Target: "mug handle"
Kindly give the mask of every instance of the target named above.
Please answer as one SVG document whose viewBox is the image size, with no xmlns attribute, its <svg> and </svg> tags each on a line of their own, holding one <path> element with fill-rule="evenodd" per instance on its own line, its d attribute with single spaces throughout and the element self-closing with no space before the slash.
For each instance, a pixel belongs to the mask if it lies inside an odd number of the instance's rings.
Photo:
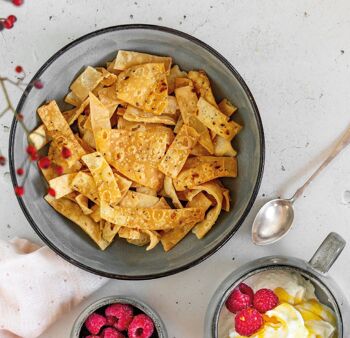
<svg viewBox="0 0 350 338">
<path fill-rule="evenodd" d="M 339 256 L 344 248 L 345 248 L 346 242 L 340 235 L 334 232 L 331 232 L 319 247 L 309 262 L 310 265 L 316 270 L 321 273 L 327 273 Z"/>
</svg>

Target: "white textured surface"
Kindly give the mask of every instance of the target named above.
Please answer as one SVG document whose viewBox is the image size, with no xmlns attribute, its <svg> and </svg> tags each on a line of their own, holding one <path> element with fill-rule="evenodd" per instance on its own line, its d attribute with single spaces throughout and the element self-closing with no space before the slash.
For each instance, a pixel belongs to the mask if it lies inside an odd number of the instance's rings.
<svg viewBox="0 0 350 338">
<path fill-rule="evenodd" d="M 166 6 L 166 1 L 86 0 L 27 0 L 25 5 L 19 9 L 0 1 L 0 17 L 14 12 L 19 18 L 14 29 L 0 34 L 0 74 L 11 76 L 15 65 L 22 64 L 30 76 L 59 48 L 84 34 L 106 26 L 129 23 L 142 23 L 159 24 L 182 30 L 208 43 L 229 59 L 246 81 L 258 104 L 264 124 L 266 139 L 266 163 L 263 183 L 253 210 L 240 230 L 220 251 L 200 265 L 171 277 L 151 281 L 133 282 L 113 281 L 54 325 L 42 338 L 67 338 L 74 319 L 84 306 L 102 296 L 114 294 L 131 294 L 143 299 L 161 313 L 169 332 L 169 338 L 201 338 L 204 316 L 209 299 L 218 285 L 228 273 L 240 265 L 255 258 L 272 254 L 294 255 L 308 260 L 329 231 L 338 231 L 350 244 L 350 204 L 344 204 L 343 192 L 350 189 L 350 149 L 346 150 L 313 185 L 296 205 L 296 220 L 294 229 L 285 239 L 272 246 L 260 248 L 251 244 L 249 235 L 252 219 L 258 207 L 268 198 L 280 195 L 289 196 L 310 173 L 324 156 L 326 150 L 350 122 L 350 22 L 349 18 L 350 2 L 346 0 L 314 0 L 306 1 L 250 0 L 202 1 L 177 0 Z M 0 196 L 1 230 L 0 237 L 5 239 L 18 235 L 39 241 L 22 214 L 14 197 L 7 168 L 0 167 L 1 192 Z M 330 273 L 349 296 L 350 271 L 348 267 L 350 250 L 348 246 Z M 0 121 L 1 149 L 7 148 L 10 120 L 9 116 Z M 19 98 L 16 89 L 11 92 L 15 100 Z"/>
</svg>

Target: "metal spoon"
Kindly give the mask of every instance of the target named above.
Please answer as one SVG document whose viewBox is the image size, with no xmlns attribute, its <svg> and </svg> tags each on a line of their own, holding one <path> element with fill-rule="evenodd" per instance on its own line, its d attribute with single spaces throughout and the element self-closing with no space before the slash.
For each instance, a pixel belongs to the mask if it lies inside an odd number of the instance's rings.
<svg viewBox="0 0 350 338">
<path fill-rule="evenodd" d="M 350 129 L 348 129 L 341 138 L 340 140 L 327 158 L 305 183 L 304 185 L 300 187 L 290 199 L 275 199 L 268 202 L 260 209 L 254 220 L 252 228 L 252 239 L 255 245 L 264 245 L 271 244 L 279 240 L 288 233 L 292 225 L 294 217 L 294 209 L 293 204 L 303 193 L 308 186 L 328 165 L 344 148 L 350 144 Z"/>
</svg>

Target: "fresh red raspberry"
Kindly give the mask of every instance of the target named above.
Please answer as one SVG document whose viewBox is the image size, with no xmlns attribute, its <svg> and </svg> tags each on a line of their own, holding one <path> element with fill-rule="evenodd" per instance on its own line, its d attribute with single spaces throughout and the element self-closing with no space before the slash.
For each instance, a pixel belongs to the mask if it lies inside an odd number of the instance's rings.
<svg viewBox="0 0 350 338">
<path fill-rule="evenodd" d="M 72 154 L 71 150 L 69 148 L 65 147 L 63 147 L 62 150 L 61 155 L 62 153 L 62 157 L 66 159 L 70 157 Z"/>
<path fill-rule="evenodd" d="M 254 306 L 260 313 L 264 313 L 275 308 L 278 304 L 279 300 L 277 296 L 272 290 L 268 289 L 260 289 L 255 293 L 254 298 L 254 303 L 253 301 Z"/>
<path fill-rule="evenodd" d="M 114 317 L 116 320 L 114 324 L 114 327 L 120 331 L 122 331 L 127 330 L 133 318 L 133 310 L 131 306 L 126 304 L 121 304 L 117 303 L 111 305 L 106 308 L 105 313 L 106 317 Z"/>
<path fill-rule="evenodd" d="M 248 336 L 248 337 L 254 334 L 258 331 L 263 327 L 264 321 L 262 315 L 255 309 L 251 307 L 250 307 L 240 311 L 235 317 L 235 329 L 238 334 L 244 336 Z"/>
<path fill-rule="evenodd" d="M 106 319 L 105 317 L 101 315 L 96 313 L 93 313 L 86 319 L 85 324 L 85 325 L 87 329 L 91 334 L 96 335 L 100 332 L 101 328 L 106 324 Z"/>
<path fill-rule="evenodd" d="M 131 338 L 147 338 L 151 337 L 154 331 L 154 324 L 151 318 L 144 314 L 140 314 L 135 316 L 129 326 L 128 333 L 128 337 Z"/>
<path fill-rule="evenodd" d="M 116 329 L 110 327 L 105 329 L 104 329 L 101 336 L 103 338 L 125 338 L 125 337 L 122 333 L 117 331 Z"/>
<path fill-rule="evenodd" d="M 226 302 L 226 307 L 230 312 L 235 313 L 239 312 L 239 311 L 249 307 L 252 306 L 254 297 L 254 293 L 252 289 L 247 285 L 243 283 L 240 283 L 232 292 L 228 298 Z"/>
<path fill-rule="evenodd" d="M 48 157 L 45 157 L 41 158 L 38 162 L 39 167 L 43 169 L 48 169 L 50 167 L 51 163 L 50 159 Z"/>
<path fill-rule="evenodd" d="M 115 322 L 116 324 L 117 319 L 115 317 L 111 316 L 108 316 L 106 317 L 107 321 L 106 326 L 114 326 Z"/>
</svg>

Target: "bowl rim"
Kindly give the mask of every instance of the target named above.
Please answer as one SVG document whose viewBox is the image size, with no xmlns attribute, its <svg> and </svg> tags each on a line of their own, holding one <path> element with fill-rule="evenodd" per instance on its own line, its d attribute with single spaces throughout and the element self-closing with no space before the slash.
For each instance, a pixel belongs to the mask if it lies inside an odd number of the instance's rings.
<svg viewBox="0 0 350 338">
<path fill-rule="evenodd" d="M 236 225 L 221 241 L 205 254 L 190 262 L 175 268 L 172 268 L 163 272 L 130 276 L 121 274 L 105 272 L 82 263 L 66 254 L 48 239 L 35 223 L 21 197 L 17 196 L 17 200 L 28 222 L 43 242 L 56 253 L 67 261 L 80 268 L 89 272 L 102 276 L 115 279 L 126 280 L 143 280 L 154 279 L 169 276 L 188 269 L 204 261 L 224 246 L 239 229 L 249 213 L 251 209 L 259 191 L 263 175 L 265 156 L 265 142 L 263 126 L 259 111 L 257 105 L 249 88 L 241 76 L 228 60 L 213 48 L 202 41 L 188 34 L 178 30 L 164 26 L 144 24 L 126 24 L 107 27 L 86 34 L 66 45 L 59 50 L 45 62 L 32 78 L 30 83 L 40 78 L 41 74 L 57 59 L 68 50 L 93 37 L 114 31 L 131 30 L 137 29 L 144 30 L 152 30 L 159 31 L 178 36 L 188 40 L 196 44 L 205 49 L 226 66 L 242 87 L 252 106 L 258 128 L 258 134 L 260 147 L 261 151 L 259 157 L 259 166 L 257 178 L 254 187 L 253 192 L 243 213 Z M 9 166 L 12 183 L 14 187 L 17 186 L 16 170 L 14 164 L 14 142 L 16 134 L 17 120 L 14 116 L 11 126 L 9 138 Z M 24 91 L 17 106 L 16 111 L 21 111 L 25 101 L 33 86 L 29 84 Z"/>
<path fill-rule="evenodd" d="M 154 326 L 159 338 L 167 338 L 168 334 L 164 323 L 160 315 L 153 308 L 143 301 L 136 297 L 129 295 L 112 295 L 110 296 L 106 296 L 95 301 L 86 306 L 82 310 L 74 320 L 70 334 L 70 338 L 75 338 L 76 336 L 77 330 L 79 330 L 79 335 L 86 319 L 91 314 L 102 307 L 116 303 L 127 304 L 135 307 L 148 316 L 153 320 Z"/>
</svg>

